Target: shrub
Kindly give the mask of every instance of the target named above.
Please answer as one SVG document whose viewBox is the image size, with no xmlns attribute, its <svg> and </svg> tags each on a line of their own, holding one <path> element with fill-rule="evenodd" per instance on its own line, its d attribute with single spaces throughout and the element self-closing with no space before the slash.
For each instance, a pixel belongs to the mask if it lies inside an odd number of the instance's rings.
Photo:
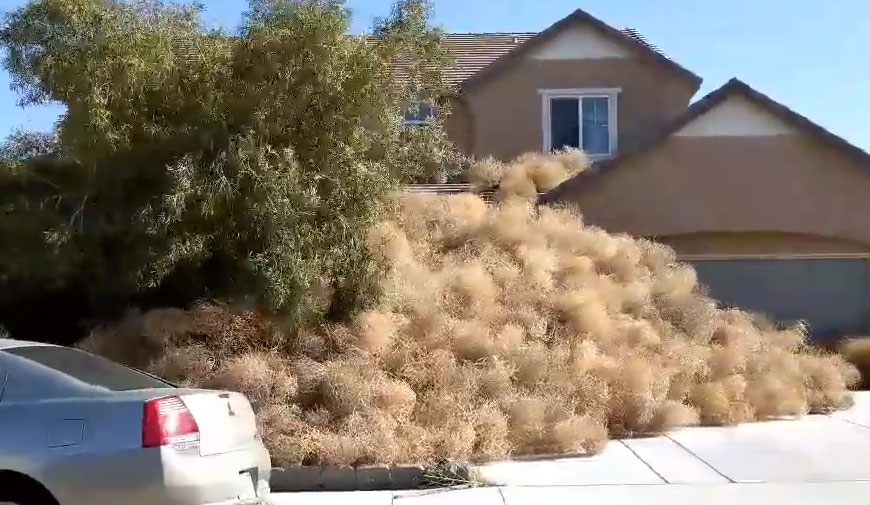
<svg viewBox="0 0 870 505">
<path fill-rule="evenodd" d="M 242 26 L 234 33 L 208 29 L 201 19 L 201 3 L 154 0 L 32 0 L 6 17 L 0 36 L 5 62 L 24 104 L 59 103 L 67 108 L 55 131 L 45 136 L 16 134 L 0 151 L 0 318 L 16 336 L 37 339 L 62 331 L 67 342 L 90 320 L 117 317 L 127 306 L 187 306 L 204 297 L 254 304 L 295 324 L 327 319 L 343 320 L 371 300 L 374 268 L 365 243 L 367 230 L 376 223 L 386 196 L 402 182 L 442 177 L 458 156 L 438 123 L 408 132 L 401 126 L 406 102 L 419 86 L 443 92 L 439 69 L 449 64 L 438 33 L 427 24 L 429 12 L 426 0 L 402 0 L 374 27 L 377 40 L 349 35 L 351 13 L 339 0 L 252 0 Z M 35 328 L 50 304 L 52 312 L 73 313 L 49 331 Z"/>
</svg>

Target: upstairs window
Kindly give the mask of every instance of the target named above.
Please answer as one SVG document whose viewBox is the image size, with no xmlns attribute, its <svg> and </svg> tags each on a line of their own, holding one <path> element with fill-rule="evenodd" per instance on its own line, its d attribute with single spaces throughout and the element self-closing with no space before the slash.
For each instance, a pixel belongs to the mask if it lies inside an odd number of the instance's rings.
<svg viewBox="0 0 870 505">
<path fill-rule="evenodd" d="M 618 89 L 599 89 L 593 90 L 573 89 L 571 90 L 541 90 L 542 99 L 543 125 L 543 151 L 549 152 L 569 147 L 581 149 L 592 159 L 600 159 L 610 157 L 616 153 L 617 135 L 616 115 Z"/>
<path fill-rule="evenodd" d="M 424 126 L 430 124 L 437 114 L 437 109 L 433 99 L 412 99 L 410 102 L 405 114 L 405 127 L 415 127 Z"/>
</svg>

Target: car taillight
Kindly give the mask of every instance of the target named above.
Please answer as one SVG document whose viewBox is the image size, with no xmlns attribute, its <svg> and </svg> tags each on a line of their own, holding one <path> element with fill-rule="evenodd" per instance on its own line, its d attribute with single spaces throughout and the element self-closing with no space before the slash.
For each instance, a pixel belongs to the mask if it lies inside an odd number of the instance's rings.
<svg viewBox="0 0 870 505">
<path fill-rule="evenodd" d="M 143 428 L 143 448 L 171 445 L 180 448 L 188 448 L 198 444 L 199 440 L 199 428 L 191 412 L 180 398 L 176 396 L 170 396 L 149 400 L 144 405 Z"/>
</svg>

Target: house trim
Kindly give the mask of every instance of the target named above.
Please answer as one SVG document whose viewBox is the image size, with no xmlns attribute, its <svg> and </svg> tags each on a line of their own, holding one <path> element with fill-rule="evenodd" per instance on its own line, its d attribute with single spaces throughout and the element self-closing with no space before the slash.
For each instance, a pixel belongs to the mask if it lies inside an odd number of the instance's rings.
<svg viewBox="0 0 870 505">
<path fill-rule="evenodd" d="M 870 154 L 829 131 L 800 114 L 781 104 L 736 78 L 732 78 L 725 84 L 691 105 L 682 116 L 635 148 L 616 157 L 599 161 L 587 170 L 567 180 L 543 195 L 537 203 L 544 204 L 556 201 L 573 191 L 581 190 L 600 177 L 621 166 L 623 162 L 643 155 L 653 150 L 692 121 L 706 113 L 731 96 L 740 96 L 768 111 L 835 150 L 849 156 L 862 166 L 870 170 Z"/>
<path fill-rule="evenodd" d="M 782 253 L 776 254 L 695 254 L 677 255 L 677 261 L 726 261 L 749 260 L 823 260 L 846 259 L 866 259 L 870 260 L 870 253 L 794 253 L 792 254 Z"/>
<path fill-rule="evenodd" d="M 608 127 L 610 152 L 605 154 L 586 154 L 591 160 L 603 160 L 613 157 L 618 151 L 618 96 L 622 89 L 618 88 L 570 88 L 568 89 L 541 89 L 537 91 L 541 96 L 542 144 L 542 152 L 548 152 L 552 150 L 551 113 L 550 101 L 555 98 L 567 98 L 602 97 L 608 99 Z M 578 109 L 581 115 L 579 136 L 582 140 L 582 105 Z"/>
<path fill-rule="evenodd" d="M 577 23 L 587 23 L 594 29 L 618 42 L 648 61 L 659 64 L 692 83 L 695 91 L 699 88 L 702 81 L 701 77 L 628 35 L 589 14 L 581 9 L 577 9 L 572 13 L 495 60 L 481 70 L 465 80 L 460 85 L 463 92 L 468 91 L 508 68 L 516 61 L 529 54 L 537 48 L 551 40 L 563 30 Z"/>
</svg>

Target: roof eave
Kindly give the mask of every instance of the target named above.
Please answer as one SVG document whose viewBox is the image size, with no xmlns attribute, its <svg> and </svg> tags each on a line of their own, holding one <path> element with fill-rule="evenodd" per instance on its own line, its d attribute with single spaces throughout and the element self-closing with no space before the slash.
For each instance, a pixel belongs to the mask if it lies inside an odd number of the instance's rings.
<svg viewBox="0 0 870 505">
<path fill-rule="evenodd" d="M 538 199 L 538 203 L 545 204 L 557 201 L 572 190 L 590 183 L 628 160 L 636 158 L 654 149 L 690 122 L 706 113 L 735 93 L 770 111 L 781 119 L 796 125 L 803 131 L 819 139 L 831 147 L 845 153 L 870 171 L 870 154 L 798 113 L 756 90 L 737 78 L 732 78 L 725 84 L 693 104 L 678 118 L 656 135 L 639 147 L 615 158 L 594 163 L 589 169 L 569 179 L 547 192 Z"/>
<path fill-rule="evenodd" d="M 642 44 L 628 35 L 602 21 L 581 9 L 577 9 L 569 15 L 555 23 L 527 41 L 494 61 L 480 71 L 460 83 L 462 91 L 470 90 L 476 87 L 493 75 L 505 69 L 517 58 L 525 54 L 554 37 L 562 30 L 576 23 L 585 22 L 605 35 L 616 39 L 640 54 L 664 66 L 691 84 L 695 92 L 699 89 L 703 79 L 698 75 L 672 60 Z"/>
</svg>

